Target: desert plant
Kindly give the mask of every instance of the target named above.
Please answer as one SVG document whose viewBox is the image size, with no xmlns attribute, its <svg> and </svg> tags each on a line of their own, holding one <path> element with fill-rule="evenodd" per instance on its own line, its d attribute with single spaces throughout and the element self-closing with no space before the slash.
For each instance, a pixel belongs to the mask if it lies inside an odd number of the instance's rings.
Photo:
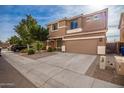
<svg viewBox="0 0 124 93">
<path fill-rule="evenodd" d="M 35 50 L 32 48 L 31 47 L 28 51 L 28 55 L 30 55 L 35 54 Z"/>
</svg>

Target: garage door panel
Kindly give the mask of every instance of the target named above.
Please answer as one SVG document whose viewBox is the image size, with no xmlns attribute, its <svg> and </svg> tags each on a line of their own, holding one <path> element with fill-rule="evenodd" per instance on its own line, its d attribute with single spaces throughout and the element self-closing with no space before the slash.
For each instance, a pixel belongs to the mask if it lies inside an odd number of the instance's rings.
<svg viewBox="0 0 124 93">
<path fill-rule="evenodd" d="M 66 41 L 65 45 L 66 43 L 66 51 L 68 52 L 81 53 L 92 54 L 96 54 L 97 52 L 97 39 L 91 39 L 93 40 L 90 39 L 86 40 L 78 40 Z"/>
</svg>

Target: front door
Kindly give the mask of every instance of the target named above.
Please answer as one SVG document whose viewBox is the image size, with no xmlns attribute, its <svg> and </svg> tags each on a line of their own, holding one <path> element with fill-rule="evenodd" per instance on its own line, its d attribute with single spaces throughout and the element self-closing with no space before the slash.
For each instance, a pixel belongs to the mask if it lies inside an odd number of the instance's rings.
<svg viewBox="0 0 124 93">
<path fill-rule="evenodd" d="M 55 48 L 55 41 L 51 41 L 50 43 L 52 44 L 50 44 L 52 48 Z"/>
<path fill-rule="evenodd" d="M 61 51 L 62 41 L 61 37 L 60 39 L 57 39 L 57 49 Z"/>
</svg>

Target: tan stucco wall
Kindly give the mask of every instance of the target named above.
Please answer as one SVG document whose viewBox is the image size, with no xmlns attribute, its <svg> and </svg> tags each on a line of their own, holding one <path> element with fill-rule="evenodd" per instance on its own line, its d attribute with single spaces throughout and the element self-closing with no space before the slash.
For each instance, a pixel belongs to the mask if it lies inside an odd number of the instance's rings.
<svg viewBox="0 0 124 93">
<path fill-rule="evenodd" d="M 93 31 L 100 30 L 107 29 L 107 16 L 105 12 L 100 12 L 102 13 L 98 13 L 91 15 L 90 15 L 83 17 L 83 26 L 82 24 L 83 31 Z M 99 19 L 98 20 L 94 20 L 95 18 L 93 17 L 98 16 Z M 89 22 L 88 20 L 89 18 Z"/>
<path fill-rule="evenodd" d="M 64 20 L 62 21 L 60 21 L 58 22 L 60 27 L 62 26 L 66 26 L 66 21 Z"/>
<path fill-rule="evenodd" d="M 59 21 L 59 23 L 58 21 L 59 27 L 61 27 L 63 28 L 57 28 L 59 29 L 55 31 L 52 31 L 52 27 L 51 29 L 52 25 L 48 25 L 49 31 L 49 36 L 52 37 L 64 36 L 66 32 L 66 29 L 68 28 L 64 27 L 61 26 L 66 26 L 66 21 L 64 19 L 63 21 Z"/>
<path fill-rule="evenodd" d="M 49 34 L 51 36 L 49 37 L 54 37 L 58 36 L 56 37 L 60 36 L 64 36 L 66 32 L 66 28 L 59 28 L 59 30 L 51 32 L 51 30 Z"/>
</svg>

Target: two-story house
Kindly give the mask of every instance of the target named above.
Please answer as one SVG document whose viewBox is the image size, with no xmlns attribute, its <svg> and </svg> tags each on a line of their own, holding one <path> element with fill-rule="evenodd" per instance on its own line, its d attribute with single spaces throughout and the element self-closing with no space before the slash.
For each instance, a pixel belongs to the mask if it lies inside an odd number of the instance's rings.
<svg viewBox="0 0 124 93">
<path fill-rule="evenodd" d="M 105 53 L 106 39 L 107 26 L 108 14 L 108 9 L 106 9 L 92 13 L 83 15 L 83 14 L 69 18 L 65 18 L 52 22 L 47 25 L 49 30 L 49 46 L 55 48 L 62 48 L 62 51 L 69 52 L 79 53 L 94 54 L 99 54 L 100 51 Z"/>
</svg>

